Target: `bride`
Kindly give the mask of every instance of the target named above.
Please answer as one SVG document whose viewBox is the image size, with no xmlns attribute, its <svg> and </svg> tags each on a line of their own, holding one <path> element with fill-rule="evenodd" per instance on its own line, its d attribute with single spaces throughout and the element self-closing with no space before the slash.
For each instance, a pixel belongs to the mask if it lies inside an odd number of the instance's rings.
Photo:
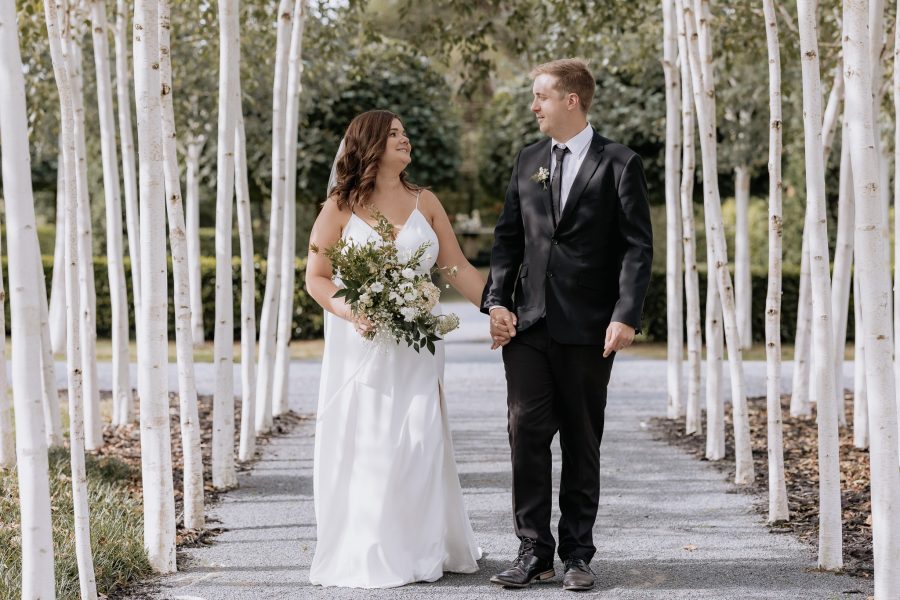
<svg viewBox="0 0 900 600">
<path fill-rule="evenodd" d="M 379 347 L 360 336 L 372 326 L 364 317 L 354 316 L 342 298 L 333 298 L 338 289 L 329 261 L 320 253 L 309 252 L 305 284 L 311 296 L 325 309 L 325 344 L 317 414 L 314 467 L 314 492 L 318 542 L 309 575 L 312 584 L 366 588 L 394 587 L 417 581 L 436 581 L 446 572 L 475 573 L 480 553 L 464 506 L 453 451 L 443 390 L 444 350 L 440 341 L 434 354 L 416 351 L 402 343 Z M 380 212 L 394 225 L 395 241 L 402 251 L 412 252 L 425 242 L 430 244 L 421 269 L 428 270 L 434 265 L 459 268 L 450 284 L 476 306 L 480 304 L 484 280 L 463 256 L 446 213 L 434 194 L 409 182 L 404 171 L 410 163 L 412 147 L 399 118 L 389 111 L 376 110 L 357 115 L 348 127 L 334 166 L 335 182 L 310 234 L 310 244 L 325 249 L 341 238 L 363 243 L 375 237 L 373 212 Z"/>
</svg>

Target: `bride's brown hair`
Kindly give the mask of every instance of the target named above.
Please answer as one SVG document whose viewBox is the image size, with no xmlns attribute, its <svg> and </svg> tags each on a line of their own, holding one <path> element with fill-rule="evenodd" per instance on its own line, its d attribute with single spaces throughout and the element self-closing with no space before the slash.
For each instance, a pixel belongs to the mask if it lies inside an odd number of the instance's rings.
<svg viewBox="0 0 900 600">
<path fill-rule="evenodd" d="M 384 152 L 392 121 L 400 118 L 395 114 L 386 110 L 371 110 L 356 116 L 349 125 L 344 136 L 344 149 L 336 164 L 336 183 L 331 193 L 340 209 L 348 208 L 353 212 L 357 207 L 365 205 L 373 193 L 380 160 Z M 406 171 L 400 172 L 400 179 L 405 188 L 414 192 L 420 188 L 408 181 Z"/>
</svg>

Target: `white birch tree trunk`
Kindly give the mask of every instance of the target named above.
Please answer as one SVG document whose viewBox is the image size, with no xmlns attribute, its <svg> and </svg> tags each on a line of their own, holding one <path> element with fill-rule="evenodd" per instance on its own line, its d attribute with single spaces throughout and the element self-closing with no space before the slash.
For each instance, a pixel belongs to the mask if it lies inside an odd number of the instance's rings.
<svg viewBox="0 0 900 600">
<path fill-rule="evenodd" d="M 834 363 L 834 332 L 831 311 L 831 293 L 826 222 L 824 152 L 822 140 L 822 114 L 815 0 L 798 0 L 797 4 L 803 86 L 803 94 L 807 207 L 809 235 L 810 270 L 813 313 L 813 344 L 816 349 L 815 371 L 813 377 L 817 383 L 815 391 L 821 393 L 816 398 L 817 406 L 819 477 L 819 567 L 828 570 L 836 570 L 842 568 L 842 527 L 840 505 L 840 481 L 837 413 L 834 404 L 834 379 L 829 372 Z"/>
<path fill-rule="evenodd" d="M 55 374 L 55 362 L 51 339 L 46 284 L 42 259 L 38 251 L 36 271 L 38 275 L 38 292 L 41 344 L 41 361 L 40 366 L 42 374 L 41 389 L 47 442 L 48 446 L 58 446 L 63 444 L 59 395 Z M 55 263 L 54 270 L 63 270 L 64 258 L 59 263 Z"/>
<path fill-rule="evenodd" d="M 6 295 L 3 287 L 2 262 L 0 262 L 0 331 L 3 335 L 0 344 L 0 367 L 0 469 L 14 467 L 16 463 L 16 452 L 12 402 L 9 394 L 6 369 L 6 356 L 5 311 Z M 9 202 L 15 201 L 11 198 L 5 201 Z M 5 40 L 0 40 L 0 44 L 5 43 Z M 1 20 L 4 12 L 0 12 Z M 0 28 L 0 36 L 4 32 Z M 6 21 L 0 20 L 0 25 Z"/>
<path fill-rule="evenodd" d="M 848 132 L 845 119 L 842 128 L 842 135 L 837 230 L 833 271 L 832 302 L 832 313 L 834 317 L 834 361 L 832 369 L 834 376 L 835 405 L 838 412 L 839 422 L 846 421 L 844 406 L 843 363 L 846 340 L 854 241 L 853 227 L 854 223 L 854 208 L 852 175 L 850 165 Z"/>
<path fill-rule="evenodd" d="M 302 58 L 302 47 L 305 5 L 303 0 L 296 0 L 291 34 L 290 59 L 287 86 L 285 133 L 285 158 L 284 221 L 282 267 L 276 343 L 276 358 L 273 380 L 271 413 L 267 414 L 267 423 L 270 427 L 272 414 L 279 415 L 287 410 L 287 391 L 289 387 L 290 347 L 292 328 L 296 259 L 296 186 L 297 140 L 299 121 L 299 101 L 301 90 Z"/>
<path fill-rule="evenodd" d="M 866 351 L 866 380 L 871 429 L 870 449 L 873 545 L 875 568 L 875 597 L 879 599 L 896 598 L 900 593 L 900 480 L 897 473 L 898 462 L 897 411 L 893 365 L 893 344 L 891 326 L 891 285 L 888 258 L 888 224 L 884 217 L 879 187 L 879 163 L 875 139 L 878 135 L 871 98 L 872 70 L 867 23 L 868 2 L 864 0 L 844 0 L 842 42 L 847 103 L 846 114 L 850 136 L 851 158 L 854 184 L 858 267 Z"/>
<path fill-rule="evenodd" d="M 255 416 L 255 426 L 257 433 L 265 432 L 269 427 L 267 415 L 271 413 L 273 382 L 276 354 L 276 333 L 282 272 L 281 261 L 284 220 L 285 158 L 285 112 L 287 100 L 287 86 L 290 40 L 293 18 L 293 10 L 290 0 L 280 0 L 278 8 L 273 96 L 272 185 L 266 279 L 260 322 L 259 366 L 257 373 Z"/>
<path fill-rule="evenodd" d="M 133 127 L 131 114 L 130 73 L 128 66 L 128 6 L 125 0 L 116 0 L 116 23 L 114 32 L 117 102 L 123 173 L 125 209 L 125 218 L 130 264 L 135 321 L 136 341 L 140 345 L 140 322 L 142 289 L 140 282 L 141 269 L 140 254 L 140 234 L 137 181 Z M 129 401 L 128 412 L 120 415 L 121 424 L 129 422 L 133 419 L 132 408 Z"/>
<path fill-rule="evenodd" d="M 256 351 L 255 292 L 255 270 L 246 153 L 246 139 L 241 108 L 237 112 L 237 125 L 235 133 L 235 185 L 241 261 L 241 361 L 242 395 L 241 427 L 238 459 L 244 461 L 252 459 L 255 452 L 256 440 L 255 419 Z M 236 94 L 235 103 L 240 107 L 240 96 Z M 240 90 L 240 82 L 236 87 Z"/>
<path fill-rule="evenodd" d="M 705 324 L 707 348 L 706 373 L 706 458 L 711 461 L 722 460 L 725 456 L 725 438 L 724 399 L 722 391 L 723 369 L 722 363 L 724 352 L 721 305 L 719 301 L 717 286 L 714 279 L 714 264 L 709 258 L 707 262 L 708 270 L 706 304 L 706 320 Z M 700 417 L 699 411 L 689 404 L 687 420 L 693 430 L 699 427 Z M 707 248 L 707 256 L 712 257 L 714 252 L 709 242 Z"/>
<path fill-rule="evenodd" d="M 794 349 L 794 366 L 790 412 L 793 417 L 807 417 L 811 415 L 810 392 L 810 376 L 815 355 L 811 346 L 812 308 L 809 245 L 809 215 L 805 213 L 802 239 L 800 280 L 796 335 Z M 844 93 L 843 74 L 839 64 L 835 69 L 834 79 L 823 117 L 822 132 L 824 158 L 823 163 L 827 164 L 833 144 L 834 134 L 840 106 Z"/>
<path fill-rule="evenodd" d="M 679 249 L 682 245 L 680 215 L 680 176 L 679 152 L 681 148 L 680 113 L 680 75 L 677 69 L 677 49 L 674 0 L 662 0 L 663 22 L 663 55 L 662 64 L 665 78 L 666 96 L 666 142 L 665 165 L 666 221 L 666 277 L 667 319 L 667 414 L 669 418 L 679 418 L 683 411 L 682 384 L 682 368 L 684 316 L 680 300 L 683 283 Z"/>
<path fill-rule="evenodd" d="M 85 308 L 88 304 L 88 281 L 85 275 L 83 241 L 83 207 L 89 203 L 86 181 L 83 110 L 80 85 L 80 50 L 71 38 L 71 30 L 60 29 L 61 34 L 58 40 L 50 40 L 51 56 L 58 56 L 62 71 L 55 70 L 62 108 L 61 127 L 63 131 L 66 180 L 66 209 L 65 213 L 66 241 L 65 259 L 66 305 L 66 331 L 70 437 L 70 460 L 72 475 L 75 542 L 81 598 L 96 599 L 96 586 L 90 538 L 90 521 L 84 452 L 86 444 L 84 398 L 84 347 L 82 340 L 85 334 Z M 69 28 L 74 27 L 75 18 L 69 14 Z M 56 23 L 61 15 L 54 15 Z"/>
<path fill-rule="evenodd" d="M 105 0 L 92 0 L 90 7 L 97 86 L 103 170 L 103 183 L 105 198 L 107 263 L 112 320 L 112 368 L 113 424 L 124 424 L 128 420 L 122 417 L 130 412 L 131 392 L 129 373 L 129 328 L 125 273 L 123 265 L 122 210 L 116 141 L 116 130 L 110 69 Z"/>
<path fill-rule="evenodd" d="M 900 232 L 900 144 L 900 101 L 900 28 L 900 11 L 898 11 L 894 29 L 894 70 L 892 84 L 895 114 L 894 131 L 894 229 L 895 236 L 894 257 L 895 261 L 894 284 L 894 332 L 895 354 L 895 382 L 900 378 L 900 343 L 896 340 L 900 339 L 900 289 L 896 289 L 900 286 L 900 244 L 897 236 Z M 897 400 L 897 411 L 900 416 L 900 395 L 895 384 L 895 393 L 898 393 Z M 897 424 L 900 425 L 900 417 Z"/>
<path fill-rule="evenodd" d="M 800 281 L 799 287 L 796 331 L 794 347 L 794 364 L 791 391 L 790 413 L 792 417 L 809 417 L 813 413 L 809 395 L 811 360 L 811 317 L 812 307 L 810 286 L 809 241 L 809 218 L 805 209 L 801 254 Z"/>
<path fill-rule="evenodd" d="M 66 214 L 66 251 L 67 345 L 68 405 L 70 432 L 70 459 L 72 475 L 73 501 L 78 572 L 81 597 L 92 599 L 97 597 L 95 576 L 90 539 L 90 513 L 84 452 L 85 446 L 84 379 L 82 337 L 84 333 L 82 305 L 85 299 L 83 294 L 80 263 L 84 260 L 79 247 L 77 215 L 81 198 L 76 184 L 68 186 Z M 77 140 L 72 153 L 77 156 Z M 78 182 L 76 174 L 72 182 Z"/>
<path fill-rule="evenodd" d="M 693 191 L 695 174 L 694 115 L 690 69 L 688 57 L 687 42 L 682 19 L 676 3 L 676 13 L 673 18 L 677 26 L 679 59 L 682 120 L 682 151 L 680 192 L 683 244 L 685 297 L 687 341 L 687 363 L 688 379 L 686 404 L 688 413 L 692 415 L 691 424 L 696 432 L 703 426 L 700 421 L 701 401 L 702 334 L 699 286 L 697 268 L 695 224 L 693 210 Z"/>
<path fill-rule="evenodd" d="M 63 264 L 65 259 L 65 223 L 64 219 L 65 207 L 64 189 L 65 189 L 63 158 L 61 150 L 58 157 L 55 232 L 54 263 L 51 286 L 51 292 L 49 312 L 51 335 L 52 351 L 61 354 L 65 352 L 65 333 L 66 327 L 65 314 L 66 310 L 64 269 L 55 267 Z M 59 144 L 62 148 L 61 134 Z"/>
<path fill-rule="evenodd" d="M 788 521 L 789 515 L 784 469 L 783 426 L 780 386 L 781 376 L 781 337 L 782 245 L 783 220 L 782 211 L 782 131 L 781 68 L 777 21 L 774 0 L 763 0 L 769 70 L 769 158 L 768 162 L 769 184 L 769 220 L 768 279 L 765 326 L 767 375 L 767 442 L 769 499 L 768 508 L 768 522 Z"/>
<path fill-rule="evenodd" d="M 180 424 L 183 456 L 184 527 L 188 529 L 201 529 L 204 525 L 204 494 L 200 426 L 194 368 L 188 267 L 185 222 L 180 183 L 172 91 L 172 73 L 170 39 L 171 20 L 168 0 L 159 0 L 159 58 L 161 89 L 161 113 L 163 164 L 169 232 L 172 259 L 176 330 L 176 348 L 179 389 Z"/>
<path fill-rule="evenodd" d="M 752 280 L 750 268 L 751 256 L 751 251 L 749 239 L 749 221 L 750 171 L 748 165 L 740 165 L 735 168 L 735 193 L 736 215 L 735 238 L 735 285 L 736 311 L 743 349 L 750 349 L 752 345 Z"/>
<path fill-rule="evenodd" d="M 853 425 L 854 447 L 866 450 L 869 446 L 869 429 L 868 404 L 866 391 L 865 338 L 861 308 L 858 269 L 853 273 L 854 297 L 854 318 L 855 330 L 854 353 L 854 400 Z M 859 243 L 857 239 L 855 246 Z"/>
<path fill-rule="evenodd" d="M 712 60 L 709 39 L 709 23 L 705 16 L 708 10 L 705 0 L 696 0 L 693 6 L 685 4 L 683 17 L 689 44 L 692 84 L 700 134 L 704 188 L 704 202 L 707 238 L 711 240 L 716 269 L 710 273 L 710 278 L 715 278 L 724 321 L 729 363 L 735 442 L 736 484 L 750 483 L 755 479 L 749 432 L 749 421 L 747 411 L 741 345 L 735 310 L 735 300 L 728 263 L 717 177 L 716 132 Z M 695 13 L 705 17 L 700 22 L 700 38 L 705 38 L 702 62 L 694 7 L 700 7 Z"/>
<path fill-rule="evenodd" d="M 167 304 L 166 225 L 163 173 L 163 141 L 160 126 L 162 121 L 160 95 L 162 88 L 159 70 L 160 51 L 157 0 L 138 0 L 135 5 L 133 47 L 140 172 L 140 198 L 141 280 L 144 284 L 138 354 L 142 474 L 144 509 L 144 541 L 151 565 L 159 573 L 175 572 L 175 520 L 167 377 L 159 375 L 167 372 Z"/>
<path fill-rule="evenodd" d="M 199 186 L 199 176 L 200 158 L 205 139 L 203 135 L 191 136 L 186 145 L 186 236 L 188 259 L 192 337 L 195 347 L 202 346 L 204 341 L 203 318 L 202 285 L 200 258 L 199 225 L 199 205 L 200 201 Z"/>
<path fill-rule="evenodd" d="M 842 67 L 842 63 L 840 61 L 834 70 L 834 75 L 831 90 L 829 94 L 824 113 L 822 131 L 823 140 L 824 160 L 826 166 L 833 146 L 833 141 L 835 137 L 837 122 L 844 96 L 844 87 Z"/>
<path fill-rule="evenodd" d="M 213 485 L 217 488 L 229 488 L 237 484 L 234 451 L 235 426 L 234 419 L 233 333 L 232 242 L 234 183 L 234 145 L 237 108 L 234 101 L 239 63 L 238 0 L 219 0 L 218 6 L 220 53 L 216 219 L 216 321 L 214 344 L 215 382 L 213 416 L 212 469 Z"/>
<path fill-rule="evenodd" d="M 83 63 L 79 42 L 72 32 L 81 29 L 81 23 L 74 5 L 70 5 L 69 25 L 63 31 L 63 46 L 67 53 L 66 57 L 72 92 L 76 158 L 78 250 L 81 343 L 84 395 L 85 448 L 94 451 L 103 445 L 102 424 L 97 376 L 96 339 L 96 290 L 94 276 L 92 221 L 88 183 L 86 133 L 83 82 Z M 71 305 L 71 299 L 67 297 L 67 302 Z"/>
</svg>

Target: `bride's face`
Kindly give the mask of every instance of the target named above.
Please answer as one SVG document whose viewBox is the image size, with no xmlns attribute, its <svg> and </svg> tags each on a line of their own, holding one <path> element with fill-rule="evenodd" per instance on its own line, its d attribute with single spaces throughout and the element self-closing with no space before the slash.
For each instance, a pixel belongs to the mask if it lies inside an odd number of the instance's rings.
<svg viewBox="0 0 900 600">
<path fill-rule="evenodd" d="M 392 165 L 399 166 L 401 170 L 411 163 L 411 144 L 405 133 L 403 126 L 399 119 L 393 119 L 388 136 L 384 152 L 381 159 L 382 165 Z"/>
</svg>

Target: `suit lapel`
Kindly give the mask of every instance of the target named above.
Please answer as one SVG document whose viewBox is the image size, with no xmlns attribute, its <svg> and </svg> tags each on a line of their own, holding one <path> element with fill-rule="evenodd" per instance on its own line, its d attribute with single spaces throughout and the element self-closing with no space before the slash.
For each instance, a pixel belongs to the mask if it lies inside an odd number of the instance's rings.
<svg viewBox="0 0 900 600">
<path fill-rule="evenodd" d="M 572 184 L 566 203 L 561 215 L 560 224 L 568 218 L 574 211 L 587 185 L 600 163 L 604 146 L 603 138 L 595 132 L 590 146 Z"/>
<path fill-rule="evenodd" d="M 527 163 L 526 167 L 527 179 L 529 188 L 539 197 L 544 207 L 546 216 L 551 222 L 551 227 L 553 218 L 551 192 L 549 183 L 550 163 L 550 140 L 547 139 L 534 149 L 534 154 Z M 548 173 L 546 182 L 542 183 L 533 179 L 542 167 Z"/>
</svg>

